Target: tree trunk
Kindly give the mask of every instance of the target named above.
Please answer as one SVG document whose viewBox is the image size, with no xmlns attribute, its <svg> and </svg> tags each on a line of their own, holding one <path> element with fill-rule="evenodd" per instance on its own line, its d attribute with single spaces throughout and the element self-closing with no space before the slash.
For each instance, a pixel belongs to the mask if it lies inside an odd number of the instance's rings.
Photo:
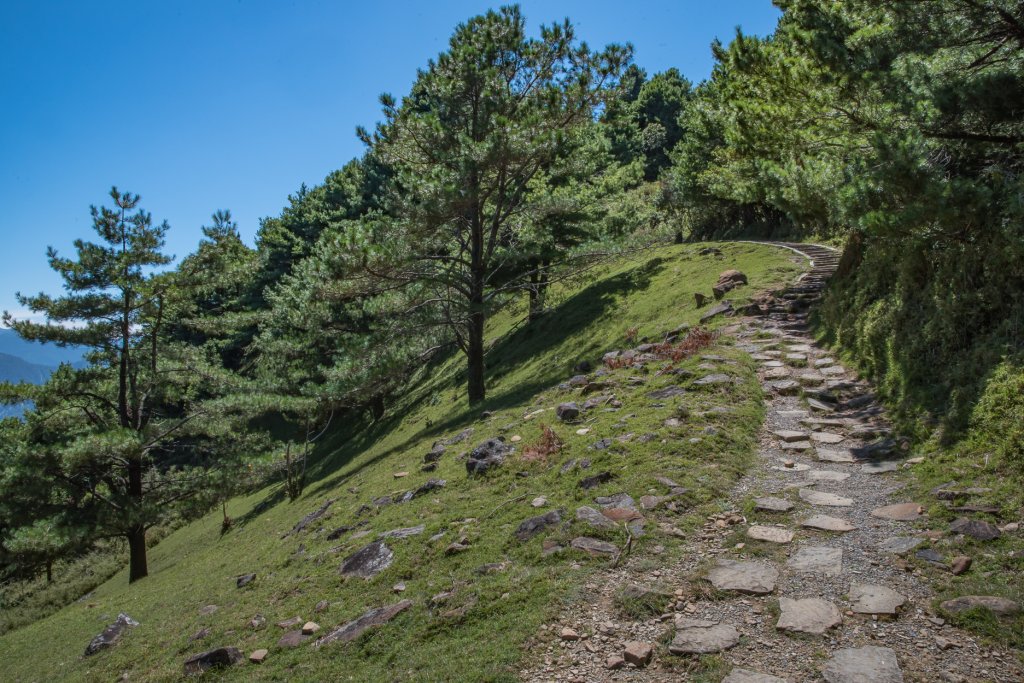
<svg viewBox="0 0 1024 683">
<path fill-rule="evenodd" d="M 52 569 L 53 561 L 52 559 L 47 559 L 45 567 L 46 573 L 46 580 L 47 584 L 51 584 L 53 581 Z"/>
<path fill-rule="evenodd" d="M 130 563 L 129 584 L 148 576 L 148 571 L 146 540 L 146 532 L 145 527 L 140 525 L 133 528 L 126 534 L 128 539 L 130 554 Z"/>
<path fill-rule="evenodd" d="M 381 394 L 374 397 L 371 402 L 370 408 L 372 416 L 374 420 L 379 420 L 384 416 L 386 408 L 385 401 L 383 394 Z"/>
<path fill-rule="evenodd" d="M 551 262 L 545 261 L 541 266 L 539 271 L 531 275 L 529 320 L 535 320 L 540 317 L 544 310 L 546 298 L 546 292 L 549 282 L 548 274 L 547 270 Z"/>
<path fill-rule="evenodd" d="M 483 310 L 476 310 L 470 314 L 468 337 L 468 397 L 471 404 L 480 402 L 485 399 L 485 391 L 484 336 L 485 316 Z"/>
</svg>

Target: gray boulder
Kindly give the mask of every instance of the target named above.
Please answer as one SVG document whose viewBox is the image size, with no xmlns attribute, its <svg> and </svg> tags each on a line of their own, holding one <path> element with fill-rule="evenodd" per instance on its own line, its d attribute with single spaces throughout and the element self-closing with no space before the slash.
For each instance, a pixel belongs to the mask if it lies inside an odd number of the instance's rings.
<svg viewBox="0 0 1024 683">
<path fill-rule="evenodd" d="M 489 439 L 476 447 L 469 455 L 466 465 L 468 475 L 481 474 L 492 468 L 503 464 L 507 456 L 514 451 L 514 447 L 507 445 L 502 437 L 498 437 Z"/>
</svg>

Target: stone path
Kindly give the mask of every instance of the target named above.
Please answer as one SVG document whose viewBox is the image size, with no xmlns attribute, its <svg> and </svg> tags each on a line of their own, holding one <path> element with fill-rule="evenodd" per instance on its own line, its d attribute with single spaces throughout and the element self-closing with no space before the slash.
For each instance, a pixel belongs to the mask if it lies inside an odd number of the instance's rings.
<svg viewBox="0 0 1024 683">
<path fill-rule="evenodd" d="M 934 595 L 921 576 L 901 557 L 926 540 L 915 524 L 925 512 L 915 501 L 907 500 L 892 473 L 908 465 L 868 385 L 817 346 L 807 333 L 806 316 L 838 263 L 837 253 L 820 246 L 783 244 L 811 259 L 813 267 L 771 303 L 762 316 L 748 317 L 732 329 L 740 347 L 758 361 L 767 399 L 758 465 L 737 484 L 731 496 L 732 511 L 714 517 L 692 540 L 692 551 L 677 562 L 652 570 L 650 557 L 632 560 L 587 585 L 592 598 L 565 615 L 560 626 L 570 627 L 579 639 L 555 641 L 521 677 L 527 681 L 686 681 L 700 668 L 696 656 L 716 652 L 726 662 L 721 674 L 727 683 L 826 681 L 832 683 L 1024 681 L 1024 671 L 1014 653 L 991 649 L 937 617 L 931 607 Z M 669 597 L 667 613 L 645 620 L 625 620 L 614 599 L 627 586 L 640 586 Z M 650 663 L 624 661 L 622 649 L 639 641 L 661 646 Z M 742 516 L 741 509 L 755 509 L 751 520 Z M 679 657 L 660 661 L 668 652 Z"/>
</svg>

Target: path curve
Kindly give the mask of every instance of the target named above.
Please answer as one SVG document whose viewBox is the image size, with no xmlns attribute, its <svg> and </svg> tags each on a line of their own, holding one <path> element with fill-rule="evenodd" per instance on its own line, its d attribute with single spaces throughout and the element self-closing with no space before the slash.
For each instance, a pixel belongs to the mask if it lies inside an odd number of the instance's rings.
<svg viewBox="0 0 1024 683">
<path fill-rule="evenodd" d="M 807 257 L 811 267 L 786 289 L 731 329 L 739 347 L 759 362 L 767 409 L 757 463 L 735 486 L 730 496 L 732 511 L 711 517 L 683 560 L 651 571 L 649 557 L 603 572 L 604 585 L 588 584 L 595 597 L 561 622 L 579 632 L 594 634 L 590 640 L 557 643 L 543 662 L 521 675 L 526 681 L 689 681 L 677 660 L 670 666 L 656 658 L 644 667 L 620 661 L 629 641 L 669 644 L 670 651 L 700 650 L 719 653 L 721 678 L 726 683 L 766 683 L 820 681 L 831 683 L 899 683 L 903 681 L 1006 682 L 1024 680 L 1024 672 L 1015 653 L 988 648 L 970 635 L 947 624 L 932 610 L 933 591 L 907 557 L 928 557 L 929 531 L 917 528 L 924 509 L 903 495 L 895 473 L 910 465 L 868 383 L 837 362 L 808 335 L 807 316 L 839 264 L 839 252 L 823 245 L 771 242 Z M 612 597 L 628 585 L 694 586 L 711 582 L 715 590 L 677 590 L 673 611 L 645 622 L 623 624 Z M 748 536 L 734 545 L 737 529 Z"/>
</svg>

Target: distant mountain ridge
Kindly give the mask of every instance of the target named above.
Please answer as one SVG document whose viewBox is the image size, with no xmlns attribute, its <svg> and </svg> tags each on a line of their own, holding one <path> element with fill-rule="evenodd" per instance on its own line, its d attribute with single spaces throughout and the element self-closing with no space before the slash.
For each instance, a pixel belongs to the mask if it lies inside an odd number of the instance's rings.
<svg viewBox="0 0 1024 683">
<path fill-rule="evenodd" d="M 30 364 L 49 367 L 51 371 L 64 362 L 68 362 L 77 367 L 81 367 L 84 363 L 83 358 L 83 350 L 78 347 L 60 347 L 56 345 L 25 341 L 13 329 L 0 329 L 0 354 L 5 354 L 16 357 Z"/>
<path fill-rule="evenodd" d="M 9 354 L 0 352 L 0 380 L 13 383 L 24 382 L 39 384 L 44 382 L 55 368 L 50 366 L 31 363 L 19 357 Z"/>
</svg>

